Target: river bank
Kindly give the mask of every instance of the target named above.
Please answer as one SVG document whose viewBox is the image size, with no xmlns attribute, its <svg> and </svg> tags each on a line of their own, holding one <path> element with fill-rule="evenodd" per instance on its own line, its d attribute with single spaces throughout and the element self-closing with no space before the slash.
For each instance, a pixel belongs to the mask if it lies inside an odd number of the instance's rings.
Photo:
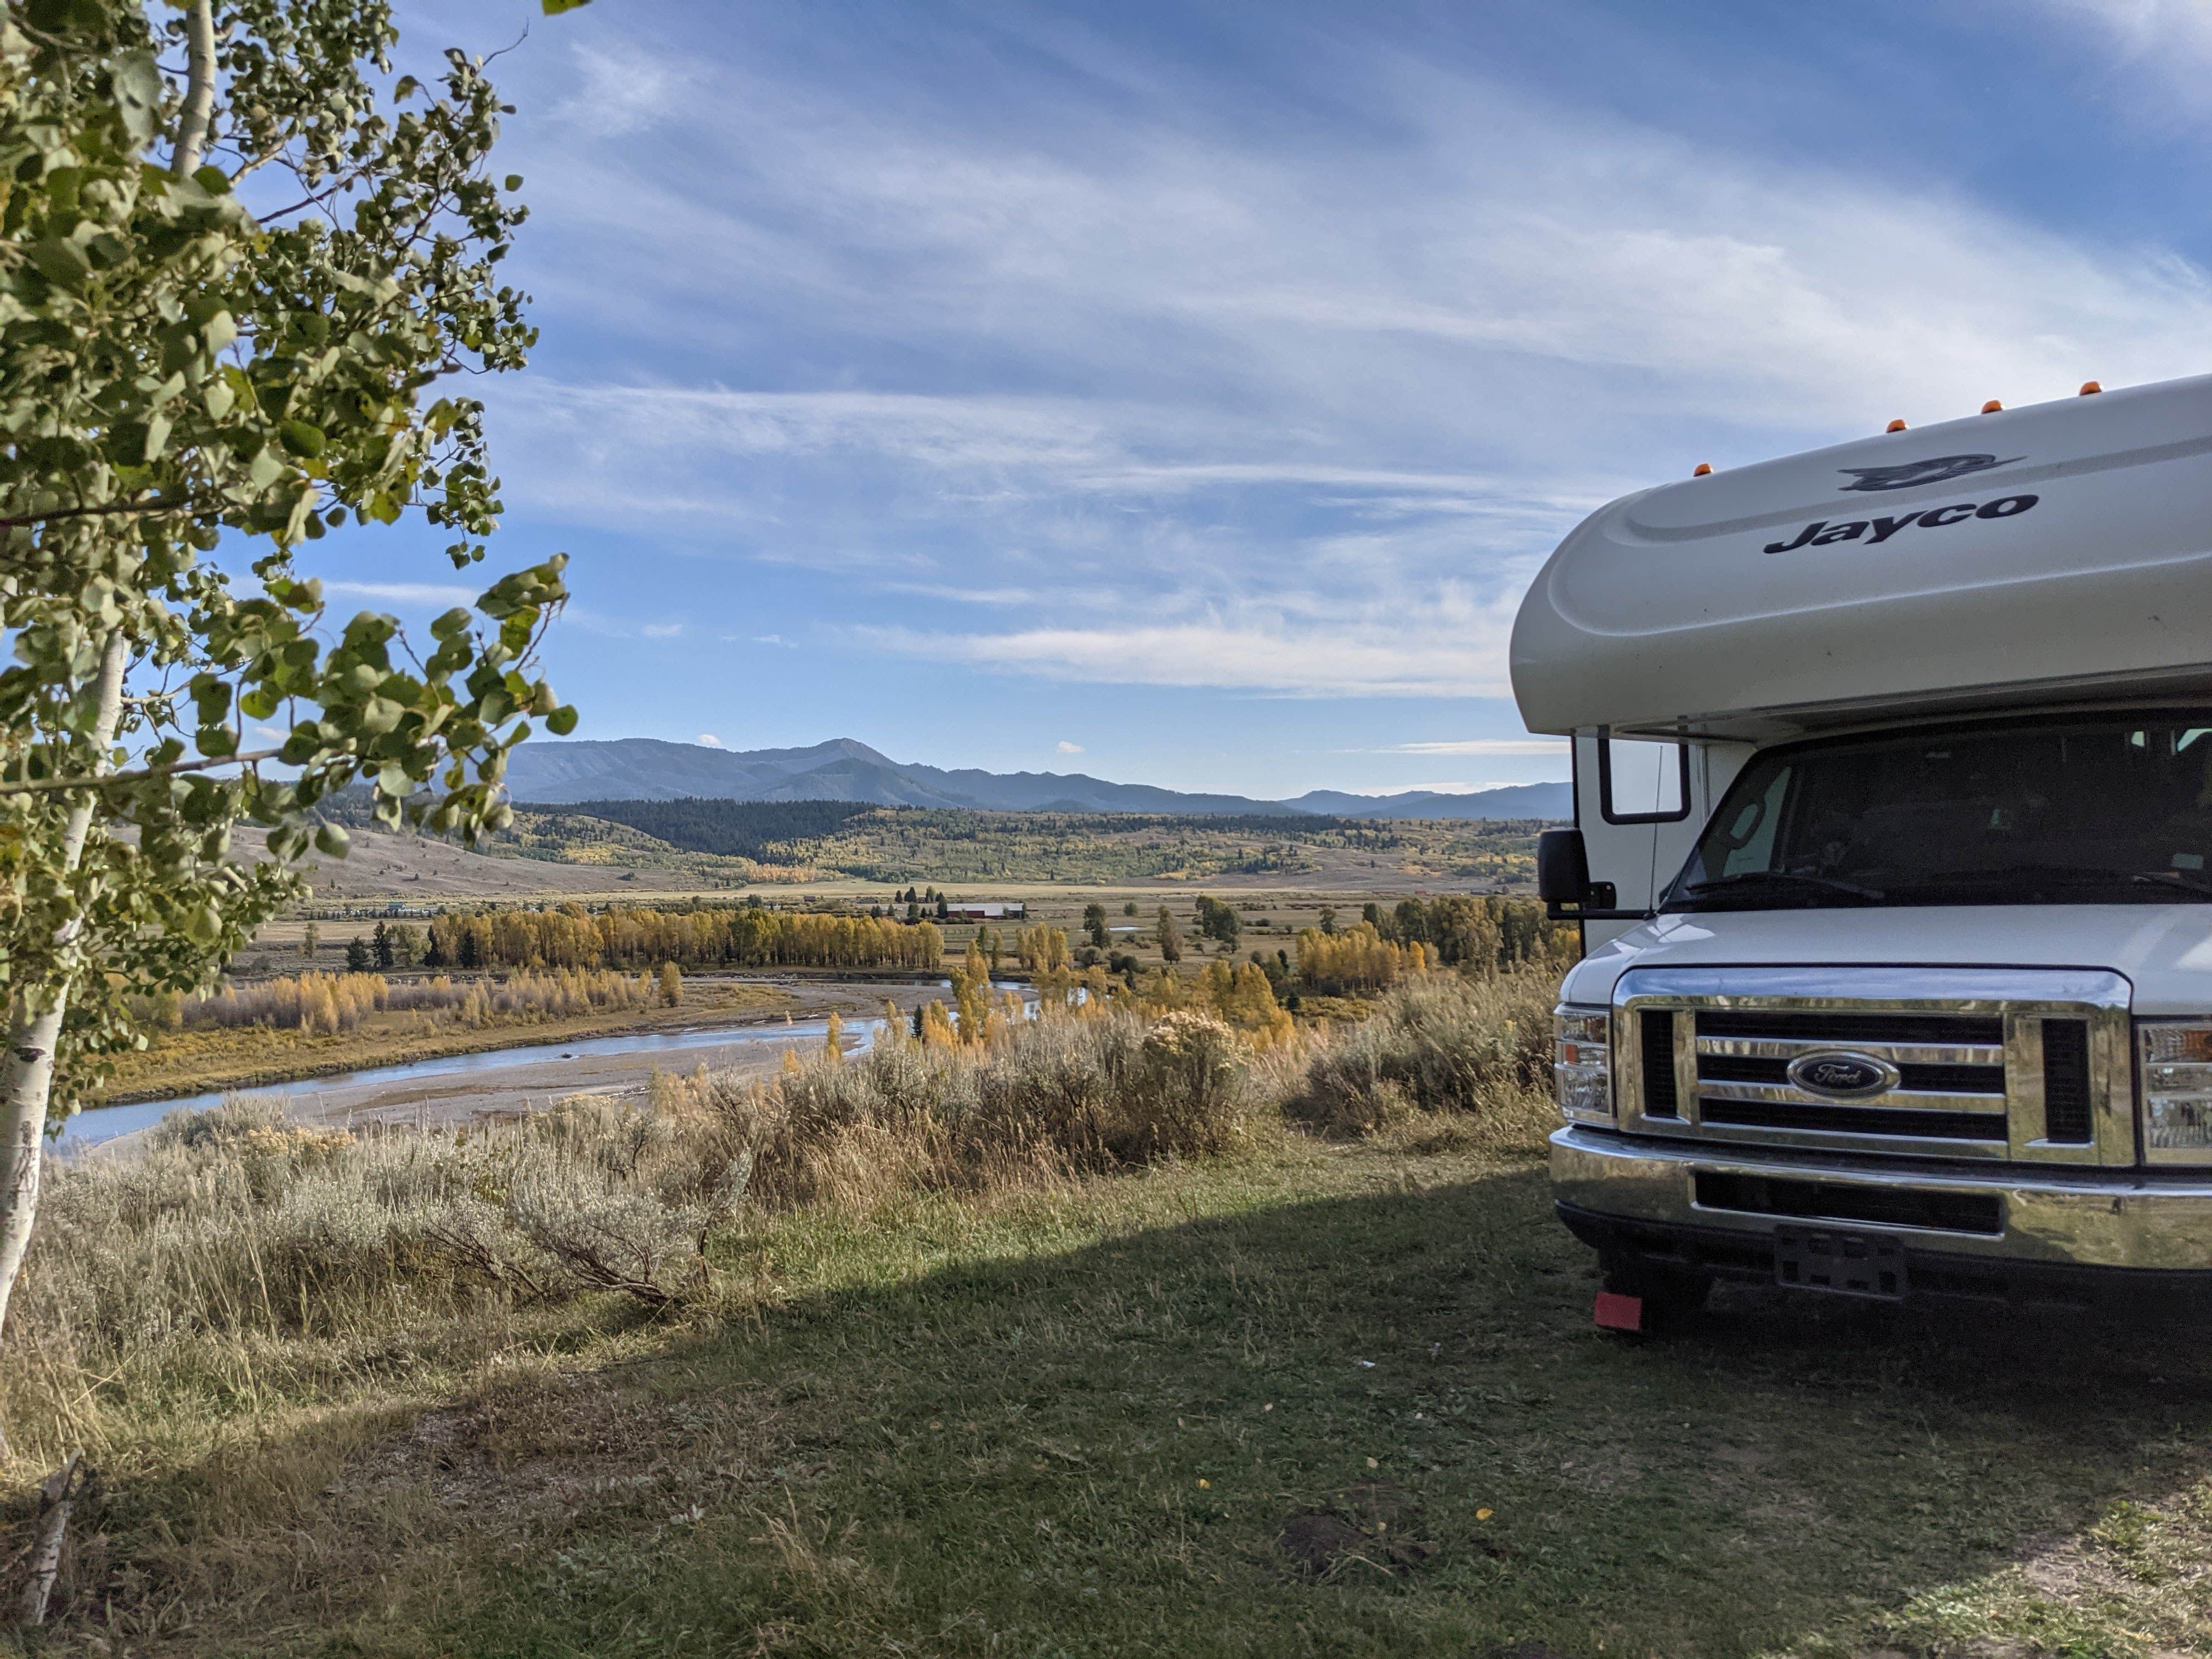
<svg viewBox="0 0 2212 1659">
<path fill-rule="evenodd" d="M 562 1018 L 501 1020 L 478 1026 L 424 1020 L 404 1014 L 385 1015 L 349 1031 L 314 1035 L 267 1025 L 195 1031 L 161 1037 L 148 1050 L 119 1057 L 115 1078 L 90 1111 L 204 1093 L 268 1089 L 313 1079 L 465 1055 L 642 1033 L 684 1033 L 723 1027 L 824 1019 L 834 1012 L 848 1021 L 879 1015 L 887 1001 L 907 1010 L 944 992 L 941 980 L 748 978 L 689 978 L 680 1006 L 610 1010 Z"/>
</svg>

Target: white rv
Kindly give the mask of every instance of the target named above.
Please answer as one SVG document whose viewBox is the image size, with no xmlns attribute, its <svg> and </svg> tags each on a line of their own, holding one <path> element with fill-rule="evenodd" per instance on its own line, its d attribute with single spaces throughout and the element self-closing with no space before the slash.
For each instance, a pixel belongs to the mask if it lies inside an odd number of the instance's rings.
<svg viewBox="0 0 2212 1659">
<path fill-rule="evenodd" d="M 1970 417 L 1660 486 L 1607 506 L 1569 535 L 1532 586 L 1512 636 L 1513 684 L 1528 729 L 1572 738 L 1577 827 L 1544 838 L 1540 878 L 1555 914 L 1583 919 L 1585 957 L 1565 979 L 1558 1019 L 1553 1175 L 1560 1218 L 1599 1253 L 1616 1310 L 1697 1303 L 1716 1277 L 1753 1278 L 1844 1293 L 2091 1300 L 2122 1285 L 2212 1280 L 2212 375 Z"/>
</svg>

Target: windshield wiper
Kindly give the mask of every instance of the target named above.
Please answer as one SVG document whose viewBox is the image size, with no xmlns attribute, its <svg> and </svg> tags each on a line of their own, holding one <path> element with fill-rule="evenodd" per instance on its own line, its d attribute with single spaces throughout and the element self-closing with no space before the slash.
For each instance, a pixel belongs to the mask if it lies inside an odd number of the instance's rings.
<svg viewBox="0 0 2212 1659">
<path fill-rule="evenodd" d="M 2132 873 L 2129 878 L 2132 882 L 2154 885 L 2169 885 L 2212 898 L 2212 880 L 2177 870 Z"/>
<path fill-rule="evenodd" d="M 1807 887 L 1878 902 L 1887 896 L 1881 890 L 1844 879 L 1808 872 L 1763 870 L 1742 872 L 1689 884 L 1680 890 L 1686 896 L 1723 893 L 1776 884 Z"/>
</svg>

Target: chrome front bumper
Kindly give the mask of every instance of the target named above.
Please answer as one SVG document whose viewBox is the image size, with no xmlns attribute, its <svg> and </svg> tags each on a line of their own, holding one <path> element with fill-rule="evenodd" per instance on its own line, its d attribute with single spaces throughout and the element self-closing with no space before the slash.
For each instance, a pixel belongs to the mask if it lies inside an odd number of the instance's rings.
<svg viewBox="0 0 2212 1659">
<path fill-rule="evenodd" d="M 1634 1136 L 1573 1125 L 1551 1135 L 1551 1171 L 1555 1197 L 1564 1210 L 1595 1220 L 1759 1242 L 1783 1227 L 1827 1227 L 1893 1237 L 1906 1249 L 1949 1258 L 2046 1267 L 2212 1273 L 2212 1170 L 2180 1171 L 1966 1164 L 1764 1150 Z M 1699 1174 L 1995 1199 L 2002 1218 L 1996 1231 L 1965 1231 L 1799 1213 L 1782 1215 L 1711 1206 L 1697 1201 Z"/>
</svg>

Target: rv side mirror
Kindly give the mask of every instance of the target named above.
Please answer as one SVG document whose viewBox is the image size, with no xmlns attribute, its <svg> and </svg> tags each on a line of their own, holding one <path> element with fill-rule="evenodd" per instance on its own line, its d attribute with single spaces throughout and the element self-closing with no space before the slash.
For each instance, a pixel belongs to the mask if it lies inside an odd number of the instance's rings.
<svg viewBox="0 0 2212 1659">
<path fill-rule="evenodd" d="M 1584 907 L 1589 901 L 1589 877 L 1584 836 L 1578 828 L 1558 828 L 1540 832 L 1537 850 L 1537 883 L 1539 897 L 1549 907 Z"/>
</svg>

